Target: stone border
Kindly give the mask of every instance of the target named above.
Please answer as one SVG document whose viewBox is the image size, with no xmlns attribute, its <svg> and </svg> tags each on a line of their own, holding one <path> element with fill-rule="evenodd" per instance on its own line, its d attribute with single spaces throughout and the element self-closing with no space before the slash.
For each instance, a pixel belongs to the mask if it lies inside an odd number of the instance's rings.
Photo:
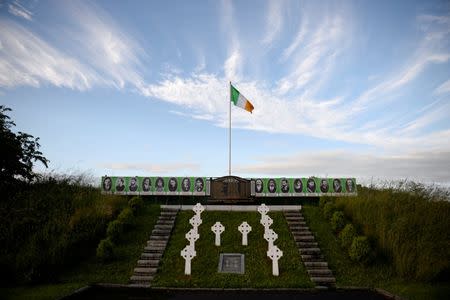
<svg viewBox="0 0 450 300">
<path fill-rule="evenodd" d="M 245 212 L 249 211 L 251 212 L 253 211 L 257 212 L 258 205 L 202 205 L 205 207 L 205 211 L 240 211 Z M 301 205 L 266 205 L 272 211 L 284 211 L 299 210 L 303 209 Z M 168 209 L 178 209 L 184 211 L 193 209 L 194 205 L 161 205 L 161 209 L 165 208 Z"/>
</svg>

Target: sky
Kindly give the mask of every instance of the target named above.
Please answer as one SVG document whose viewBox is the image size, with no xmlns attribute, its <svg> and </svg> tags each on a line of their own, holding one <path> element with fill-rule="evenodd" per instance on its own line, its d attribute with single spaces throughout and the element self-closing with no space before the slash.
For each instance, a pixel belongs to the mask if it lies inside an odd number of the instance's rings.
<svg viewBox="0 0 450 300">
<path fill-rule="evenodd" d="M 97 177 L 105 175 L 196 176 L 216 177 L 228 175 L 229 119 L 229 81 L 256 107 L 251 114 L 237 107 L 232 107 L 232 174 L 248 178 L 265 177 L 355 177 L 362 183 L 387 180 L 407 180 L 450 185 L 450 1 L 444 1 L 172 1 L 15 1 L 0 1 L 0 104 L 13 109 L 9 114 L 17 125 L 15 129 L 40 138 L 41 150 L 50 161 L 48 170 L 38 164 L 35 170 L 62 173 L 86 172 Z"/>
</svg>

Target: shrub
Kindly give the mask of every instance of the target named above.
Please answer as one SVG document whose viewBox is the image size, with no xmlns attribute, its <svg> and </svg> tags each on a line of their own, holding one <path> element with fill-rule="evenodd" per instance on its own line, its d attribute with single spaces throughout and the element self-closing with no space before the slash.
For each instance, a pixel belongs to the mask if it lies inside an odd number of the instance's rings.
<svg viewBox="0 0 450 300">
<path fill-rule="evenodd" d="M 358 262 L 366 262 L 369 258 L 370 252 L 371 250 L 369 242 L 366 236 L 359 236 L 354 238 L 350 247 L 349 251 L 349 255 L 352 260 Z"/>
<path fill-rule="evenodd" d="M 124 228 L 125 230 L 131 228 L 134 224 L 134 215 L 132 209 L 127 207 L 128 208 L 123 209 L 121 213 L 119 215 L 117 219 L 118 221 L 124 225 Z"/>
<path fill-rule="evenodd" d="M 114 258 L 114 245 L 112 241 L 108 238 L 100 241 L 96 251 L 96 255 L 99 260 L 103 262 L 107 262 L 113 260 Z"/>
<path fill-rule="evenodd" d="M 326 220 L 330 220 L 333 214 L 336 209 L 335 204 L 331 202 L 328 202 L 324 205 L 323 214 Z"/>
<path fill-rule="evenodd" d="M 353 241 L 353 240 L 357 235 L 356 231 L 353 225 L 351 224 L 347 224 L 344 228 L 339 234 L 340 241 L 343 248 L 348 249 L 351 245 Z"/>
<path fill-rule="evenodd" d="M 114 220 L 108 224 L 107 231 L 107 237 L 111 239 L 112 242 L 117 242 L 120 238 L 123 232 L 123 225 L 120 221 L 116 220 Z"/>
<path fill-rule="evenodd" d="M 332 229 L 336 232 L 340 232 L 343 228 L 345 225 L 345 219 L 344 215 L 342 211 L 335 211 L 332 216 L 331 219 L 331 225 Z"/>
<path fill-rule="evenodd" d="M 144 203 L 141 197 L 136 196 L 134 197 L 133 197 L 129 200 L 128 205 L 133 211 L 134 215 L 137 215 L 139 209 L 140 209 L 143 207 Z"/>
<path fill-rule="evenodd" d="M 332 201 L 331 200 L 329 197 L 323 196 L 324 197 L 320 197 L 319 202 L 319 209 L 323 212 L 325 204 Z"/>
</svg>

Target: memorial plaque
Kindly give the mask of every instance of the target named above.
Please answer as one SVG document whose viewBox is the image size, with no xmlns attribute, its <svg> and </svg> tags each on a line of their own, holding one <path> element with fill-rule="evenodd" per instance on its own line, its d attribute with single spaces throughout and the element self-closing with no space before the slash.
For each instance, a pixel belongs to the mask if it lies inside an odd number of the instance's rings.
<svg viewBox="0 0 450 300">
<path fill-rule="evenodd" d="M 220 255 L 219 266 L 218 271 L 221 273 L 231 273 L 244 274 L 245 270 L 245 256 L 244 254 L 234 253 L 221 253 Z"/>
</svg>

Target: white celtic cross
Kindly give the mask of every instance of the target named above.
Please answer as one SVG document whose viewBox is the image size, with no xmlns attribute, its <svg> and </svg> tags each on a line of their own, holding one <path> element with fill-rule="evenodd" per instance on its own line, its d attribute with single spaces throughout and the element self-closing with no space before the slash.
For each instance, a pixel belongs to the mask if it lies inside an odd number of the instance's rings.
<svg viewBox="0 0 450 300">
<path fill-rule="evenodd" d="M 195 249 L 195 242 L 199 239 L 200 235 L 195 231 L 197 230 L 191 229 L 185 236 L 188 241 L 190 242 L 190 246 L 194 249 Z"/>
<path fill-rule="evenodd" d="M 242 234 L 242 245 L 243 245 L 247 246 L 248 244 L 247 236 L 248 234 L 252 229 L 250 225 L 245 221 L 239 226 L 238 225 L 238 229 Z"/>
<path fill-rule="evenodd" d="M 196 252 L 194 248 L 189 245 L 188 244 L 180 253 L 180 254 L 185 260 L 185 275 L 190 275 L 191 273 L 191 260 L 196 256 Z"/>
<path fill-rule="evenodd" d="M 199 203 L 197 203 L 193 208 L 194 213 L 200 217 L 202 212 L 205 210 L 204 206 L 203 206 Z"/>
<path fill-rule="evenodd" d="M 195 215 L 191 218 L 190 218 L 189 222 L 193 227 L 194 231 L 198 233 L 198 227 L 202 224 L 202 220 L 199 215 Z"/>
<path fill-rule="evenodd" d="M 268 252 L 267 250 L 267 255 L 272 261 L 272 272 L 274 276 L 278 276 L 279 275 L 278 260 L 283 256 L 283 252 L 276 246 L 271 247 L 273 248 L 269 248 Z"/>
<path fill-rule="evenodd" d="M 269 207 L 267 207 L 264 203 L 260 205 L 260 207 L 259 205 L 257 209 L 258 211 L 261 215 L 261 216 L 266 215 L 269 211 L 270 210 Z"/>
<path fill-rule="evenodd" d="M 270 227 L 273 223 L 272 217 L 271 219 L 270 216 L 266 215 L 262 215 L 262 217 L 260 221 L 260 223 L 264 226 L 265 230 L 266 233 L 270 228 Z"/>
<path fill-rule="evenodd" d="M 215 244 L 216 246 L 220 246 L 220 235 L 225 231 L 225 227 L 219 222 L 216 222 L 211 228 L 212 231 L 215 235 Z"/>
<path fill-rule="evenodd" d="M 264 238 L 268 243 L 268 247 L 269 251 L 273 246 L 273 243 L 278 237 L 277 233 L 276 233 L 271 229 L 270 229 L 264 233 Z"/>
</svg>

